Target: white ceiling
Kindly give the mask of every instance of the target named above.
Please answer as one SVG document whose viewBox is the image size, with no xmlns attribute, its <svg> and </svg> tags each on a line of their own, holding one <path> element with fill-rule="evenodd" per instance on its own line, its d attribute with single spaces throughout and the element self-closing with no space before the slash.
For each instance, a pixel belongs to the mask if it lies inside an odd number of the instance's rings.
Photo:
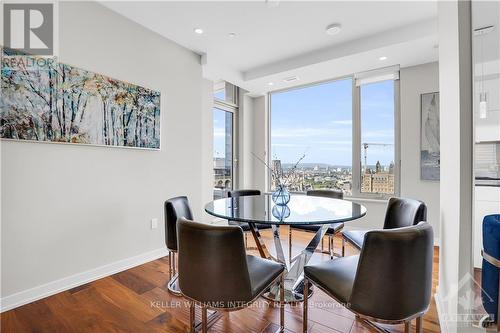
<svg viewBox="0 0 500 333">
<path fill-rule="evenodd" d="M 342 2 L 337 1 L 309 2 L 274 1 L 272 6 L 263 1 L 199 2 L 154 2 L 134 1 L 118 2 L 101 2 L 109 8 L 197 53 L 206 55 L 204 66 L 204 75 L 215 80 L 222 79 L 230 81 L 256 94 L 268 91 L 335 77 L 365 70 L 397 64 L 407 66 L 437 60 L 437 6 L 435 1 L 409 2 L 356 1 Z M 325 33 L 325 27 L 332 23 L 341 23 L 343 28 L 338 35 L 330 36 Z M 300 79 L 292 83 L 284 83 L 282 78 L 297 74 Z M 202 28 L 205 32 L 200 36 L 192 31 L 197 27 Z M 386 61 L 377 60 L 381 56 L 388 56 Z M 236 33 L 235 37 L 228 37 L 231 32 Z M 268 82 L 275 83 L 269 87 Z"/>
</svg>

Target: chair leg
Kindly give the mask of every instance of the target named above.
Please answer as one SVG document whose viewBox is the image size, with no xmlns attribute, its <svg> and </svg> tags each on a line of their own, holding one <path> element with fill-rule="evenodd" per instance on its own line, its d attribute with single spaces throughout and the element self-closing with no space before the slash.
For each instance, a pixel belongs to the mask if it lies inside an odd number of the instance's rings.
<svg viewBox="0 0 500 333">
<path fill-rule="evenodd" d="M 173 276 L 173 269 L 172 265 L 173 267 L 172 261 L 173 263 L 172 257 L 172 253 L 169 249 L 168 254 L 169 270 L 169 281 L 171 281 Z"/>
<path fill-rule="evenodd" d="M 308 325 L 308 306 L 309 280 L 306 278 L 304 278 L 304 285 L 303 298 L 304 296 L 303 305 L 303 333 L 307 333 Z"/>
<path fill-rule="evenodd" d="M 196 326 L 195 319 L 195 303 L 193 302 L 189 302 L 189 308 L 190 312 L 189 319 L 189 327 L 190 325 L 189 331 L 190 333 L 194 333 L 195 331 L 195 324 Z"/>
<path fill-rule="evenodd" d="M 423 321 L 422 323 L 423 318 L 424 317 L 420 316 L 416 318 L 416 333 L 422 333 L 423 331 Z"/>
<path fill-rule="evenodd" d="M 335 235 L 329 234 L 328 238 L 329 244 L 329 249 L 330 259 L 333 259 L 334 258 L 333 243 L 333 236 Z"/>
<path fill-rule="evenodd" d="M 208 306 L 204 305 L 202 307 L 202 333 L 206 333 L 208 332 L 207 323 L 207 307 Z"/>
<path fill-rule="evenodd" d="M 341 254 L 342 252 L 342 257 L 345 257 L 345 240 L 343 236 L 342 238 L 342 250 Z"/>
<path fill-rule="evenodd" d="M 175 252 L 171 252 L 172 258 L 172 268 L 173 274 L 175 277 L 176 273 L 176 254 Z"/>
<path fill-rule="evenodd" d="M 292 258 L 292 229 L 290 225 L 289 228 L 289 238 L 288 242 L 289 246 L 289 261 L 291 264 Z"/>
<path fill-rule="evenodd" d="M 405 328 L 404 329 L 404 333 L 410 333 L 410 327 L 411 321 L 406 321 L 404 324 Z"/>
<path fill-rule="evenodd" d="M 324 252 L 324 236 L 321 240 L 321 252 Z"/>
<path fill-rule="evenodd" d="M 281 274 L 280 283 L 280 332 L 284 332 L 285 327 L 284 318 L 285 297 L 285 274 L 283 273 Z"/>
<path fill-rule="evenodd" d="M 244 245 L 246 250 L 248 250 L 248 234 L 246 231 L 244 234 Z"/>
</svg>

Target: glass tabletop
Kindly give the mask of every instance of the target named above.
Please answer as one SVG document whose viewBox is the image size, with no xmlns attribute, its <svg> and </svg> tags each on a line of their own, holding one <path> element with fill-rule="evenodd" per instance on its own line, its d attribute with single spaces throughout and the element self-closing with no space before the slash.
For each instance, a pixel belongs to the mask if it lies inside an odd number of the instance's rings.
<svg viewBox="0 0 500 333">
<path fill-rule="evenodd" d="M 296 194 L 292 194 L 290 201 L 286 206 L 275 205 L 270 194 L 253 196 L 244 196 L 236 198 L 228 198 L 220 199 L 210 202 L 205 207 L 205 211 L 209 214 L 221 218 L 235 221 L 255 223 L 272 224 L 296 225 L 313 224 L 326 224 L 351 221 L 363 217 L 366 213 L 366 208 L 359 204 L 345 200 Z"/>
</svg>

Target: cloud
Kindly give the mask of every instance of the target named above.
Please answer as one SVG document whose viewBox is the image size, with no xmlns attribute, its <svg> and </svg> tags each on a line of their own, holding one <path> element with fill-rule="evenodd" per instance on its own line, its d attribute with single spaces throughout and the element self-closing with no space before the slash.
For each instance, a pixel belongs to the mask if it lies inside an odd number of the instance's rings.
<svg viewBox="0 0 500 333">
<path fill-rule="evenodd" d="M 313 144 L 326 145 L 352 145 L 352 141 L 348 140 L 331 140 L 327 141 L 321 141 L 313 142 Z"/>
<path fill-rule="evenodd" d="M 215 127 L 213 133 L 214 137 L 225 137 L 226 135 L 225 129 L 223 128 L 221 128 Z"/>
<path fill-rule="evenodd" d="M 301 144 L 285 143 L 272 143 L 272 147 L 279 147 L 296 148 L 306 148 L 309 146 Z"/>
<path fill-rule="evenodd" d="M 272 128 L 272 134 L 271 132 L 273 138 L 280 138 L 284 137 L 288 138 L 293 137 L 304 137 L 319 136 L 328 134 L 332 132 L 332 129 L 322 128 Z"/>
<path fill-rule="evenodd" d="M 389 138 L 394 139 L 394 131 L 392 130 L 373 130 L 371 131 L 366 131 L 362 133 L 363 140 L 364 139 L 370 139 L 377 138 L 375 139 L 384 138 Z M 391 142 L 386 142 L 389 143 L 393 143 L 393 141 L 394 140 L 390 140 Z"/>
<path fill-rule="evenodd" d="M 351 126 L 352 124 L 352 120 L 336 120 L 332 122 L 333 124 L 340 125 L 347 125 Z"/>
</svg>

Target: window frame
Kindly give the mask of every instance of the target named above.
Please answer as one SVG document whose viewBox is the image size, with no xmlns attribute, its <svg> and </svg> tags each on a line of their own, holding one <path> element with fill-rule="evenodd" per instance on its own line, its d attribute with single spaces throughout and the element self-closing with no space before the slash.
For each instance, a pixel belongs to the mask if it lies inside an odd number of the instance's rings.
<svg viewBox="0 0 500 333">
<path fill-rule="evenodd" d="M 356 198 L 377 199 L 384 200 L 394 196 L 399 196 L 400 192 L 400 168 L 401 170 L 400 145 L 401 141 L 400 134 L 401 123 L 400 120 L 400 79 L 396 79 L 392 80 L 394 85 L 394 183 L 394 193 L 390 194 L 386 193 L 367 193 L 361 191 L 362 176 L 361 172 L 362 168 L 362 161 L 361 157 L 362 153 L 361 142 L 361 86 L 357 86 L 353 80 L 353 151 L 353 182 L 352 197 Z M 387 80 L 377 81 L 380 82 L 389 81 Z"/>
<path fill-rule="evenodd" d="M 362 152 L 361 143 L 361 96 L 360 92 L 361 86 L 356 86 L 355 74 L 335 78 L 273 91 L 267 93 L 267 117 L 268 121 L 267 132 L 267 162 L 270 166 L 272 162 L 271 152 L 272 146 L 272 95 L 278 93 L 311 87 L 317 85 L 348 79 L 352 79 L 352 179 L 352 195 L 348 198 L 355 198 L 379 200 L 385 200 L 392 196 L 399 196 L 401 183 L 400 177 L 401 163 L 400 152 L 401 136 L 400 132 L 401 128 L 400 115 L 400 79 L 393 79 L 394 85 L 394 151 L 395 155 L 394 159 L 394 175 L 395 181 L 393 194 L 375 193 L 365 193 L 361 192 L 361 181 L 362 177 L 361 173 L 362 165 L 361 156 Z M 271 171 L 267 169 L 267 190 L 271 192 L 272 180 Z"/>
<path fill-rule="evenodd" d="M 232 100 L 236 102 L 233 103 L 213 97 L 212 116 L 215 109 L 223 111 L 232 113 L 232 173 L 231 190 L 238 188 L 239 182 L 239 174 L 238 159 L 237 157 L 239 153 L 238 143 L 239 131 L 237 124 L 239 124 L 238 118 L 239 114 L 239 88 L 236 86 L 228 82 L 225 82 L 226 95 L 228 93 L 228 89 L 232 97 Z M 212 123 L 212 132 L 213 134 L 214 127 Z M 213 154 L 213 148 L 211 153 Z M 215 157 L 213 155 L 212 160 Z"/>
</svg>

